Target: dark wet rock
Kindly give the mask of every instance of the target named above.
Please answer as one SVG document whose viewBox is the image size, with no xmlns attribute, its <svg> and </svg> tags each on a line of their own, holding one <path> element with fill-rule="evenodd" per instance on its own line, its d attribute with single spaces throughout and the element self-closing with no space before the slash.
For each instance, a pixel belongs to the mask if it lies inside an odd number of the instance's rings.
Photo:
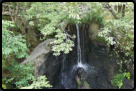
<svg viewBox="0 0 136 91">
<path fill-rule="evenodd" d="M 116 87 L 111 85 L 111 81 L 117 73 L 118 75 L 119 73 L 120 66 L 118 65 L 116 60 L 119 60 L 116 56 L 115 54 L 114 56 L 113 52 L 109 52 L 113 54 L 112 55 L 113 56 L 107 55 L 106 57 L 106 51 L 103 50 L 103 53 L 99 51 L 102 51 L 102 48 L 106 48 L 102 46 L 100 46 L 96 47 L 92 45 L 91 48 L 92 48 L 88 56 L 89 61 L 88 66 L 89 64 L 88 70 L 89 70 L 87 77 L 87 81 L 88 81 L 91 88 L 94 89 L 116 89 L 114 88 Z M 133 77 L 130 77 L 130 80 L 127 79 L 123 80 L 123 84 L 121 89 L 126 88 L 124 89 L 128 89 L 133 88 Z M 124 66 L 122 68 L 123 72 L 125 70 L 130 71 L 128 70 L 129 68 L 125 66 Z M 133 67 L 130 67 L 131 71 L 133 71 L 132 68 Z"/>
<path fill-rule="evenodd" d="M 62 57 L 63 56 L 59 56 L 58 58 L 54 56 L 53 57 L 53 52 L 51 53 L 50 54 L 47 58 L 45 62 L 40 66 L 37 68 L 39 73 L 39 74 L 46 75 L 47 78 L 51 85 L 52 83 L 53 85 L 53 82 L 57 79 L 56 75 L 57 74 L 59 73 L 61 63 Z M 54 78 L 55 76 L 56 78 Z"/>
<path fill-rule="evenodd" d="M 124 78 L 123 83 L 122 89 L 133 89 L 134 87 L 134 80 L 130 79 L 132 80 L 125 79 Z"/>
<path fill-rule="evenodd" d="M 65 86 L 62 84 L 57 84 L 56 88 L 54 89 L 65 89 Z"/>
<path fill-rule="evenodd" d="M 78 67 L 75 73 L 75 79 L 77 83 L 77 88 L 80 89 L 91 89 L 89 86 L 88 81 L 87 83 L 87 78 L 85 70 L 83 68 L 79 67 L 79 69 Z"/>
</svg>

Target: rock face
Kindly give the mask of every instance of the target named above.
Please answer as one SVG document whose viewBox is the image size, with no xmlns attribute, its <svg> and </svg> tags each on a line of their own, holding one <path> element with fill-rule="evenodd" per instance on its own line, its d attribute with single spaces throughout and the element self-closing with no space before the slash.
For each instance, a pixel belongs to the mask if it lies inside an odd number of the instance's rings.
<svg viewBox="0 0 136 91">
<path fill-rule="evenodd" d="M 56 75 L 60 73 L 60 69 L 62 57 L 61 55 L 58 57 L 53 56 L 53 52 L 52 52 L 50 53 L 49 54 L 49 55 L 44 61 L 42 64 L 36 67 L 35 68 L 36 72 L 37 71 L 36 77 L 38 77 L 40 75 L 46 75 L 47 79 L 51 85 L 53 85 L 55 81 L 56 83 L 58 80 L 57 76 Z"/>
<path fill-rule="evenodd" d="M 45 60 L 46 60 L 50 53 L 50 44 L 49 43 L 55 39 L 48 39 L 38 45 L 32 52 L 33 53 L 31 53 L 29 58 L 24 60 L 21 64 L 25 64 L 31 61 L 34 63 L 35 63 L 34 72 L 34 74 L 36 78 L 40 76 L 40 75 L 44 75 L 43 74 L 39 74 L 37 68 L 38 67 L 43 64 Z"/>
<path fill-rule="evenodd" d="M 55 89 L 65 89 L 64 85 L 62 84 L 58 84 Z"/>
<path fill-rule="evenodd" d="M 35 78 L 40 77 L 38 76 L 46 75 L 47 79 L 52 86 L 55 83 L 53 82 L 58 82 L 58 79 L 56 75 L 60 73 L 59 70 L 60 72 L 61 62 L 63 56 L 61 56 L 61 55 L 57 57 L 53 56 L 53 52 L 51 52 L 50 44 L 48 44 L 52 41 L 54 41 L 54 39 L 48 39 L 38 45 L 32 52 L 33 53 L 31 53 L 29 58 L 24 60 L 22 63 L 23 64 L 25 64 L 31 61 L 34 63 L 35 63 L 34 68 L 34 74 Z M 63 88 L 62 85 L 61 87 Z"/>
<path fill-rule="evenodd" d="M 49 47 L 50 44 L 49 43 L 55 39 L 48 39 L 38 45 L 32 52 L 33 53 L 31 53 L 29 58 L 24 60 L 21 64 L 24 64 L 29 62 L 32 61 L 36 63 L 39 62 L 37 59 L 37 57 L 38 59 L 40 55 L 44 55 L 50 52 L 50 45 Z M 35 58 L 36 60 L 34 60 Z"/>
<path fill-rule="evenodd" d="M 107 56 L 106 54 L 106 50 L 102 50 L 107 48 L 104 47 L 102 46 L 95 47 L 97 46 L 92 45 L 91 47 L 91 51 L 88 56 L 89 61 L 88 66 L 89 64 L 88 69 L 89 72 L 87 74 L 87 80 L 92 90 L 93 89 L 113 89 L 116 87 L 111 85 L 111 81 L 114 77 L 117 73 L 118 74 L 120 67 L 117 63 L 117 62 L 115 61 L 119 59 L 115 56 L 117 55 Z M 130 80 L 126 79 L 123 80 L 123 84 L 121 88 L 122 89 L 132 89 L 134 86 L 133 77 L 131 78 L 130 76 Z M 125 67 L 123 67 L 122 70 L 125 70 Z M 118 88 L 117 86 L 116 88 Z"/>
</svg>

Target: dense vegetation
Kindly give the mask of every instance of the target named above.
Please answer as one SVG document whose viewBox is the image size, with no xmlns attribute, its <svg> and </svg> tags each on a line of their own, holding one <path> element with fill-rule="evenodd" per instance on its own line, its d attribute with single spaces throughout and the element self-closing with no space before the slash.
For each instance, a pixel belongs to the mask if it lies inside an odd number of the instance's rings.
<svg viewBox="0 0 136 91">
<path fill-rule="evenodd" d="M 97 22 L 101 26 L 101 30 L 102 30 L 99 34 L 100 37 L 103 37 L 106 42 L 108 46 L 113 45 L 115 45 L 114 50 L 118 57 L 123 57 L 117 62 L 121 67 L 123 63 L 127 64 L 131 61 L 134 61 L 134 4 L 131 2 L 120 2 L 116 3 L 110 2 L 96 2 L 41 2 L 4 2 L 3 5 L 6 6 L 9 11 L 10 20 L 5 19 L 5 15 L 4 8 L 2 8 L 2 71 L 3 71 L 7 69 L 11 72 L 10 73 L 7 77 L 3 78 L 3 82 L 2 84 L 3 88 L 6 88 L 4 84 L 6 84 L 6 86 L 9 86 L 8 83 L 12 84 L 10 83 L 16 84 L 17 88 L 39 88 L 44 86 L 45 87 L 51 87 L 51 85 L 49 85 L 47 81 L 45 82 L 46 77 L 40 78 L 42 79 L 37 80 L 37 84 L 35 84 L 35 80 L 36 81 L 32 72 L 33 68 L 31 63 L 27 65 L 19 65 L 20 62 L 15 61 L 18 59 L 24 58 L 28 58 L 29 56 L 26 52 L 26 51 L 28 47 L 26 37 L 28 34 L 27 28 L 33 27 L 33 26 L 37 28 L 44 37 L 40 37 L 39 41 L 40 40 L 43 40 L 48 39 L 50 35 L 57 39 L 50 44 L 54 45 L 52 47 L 52 51 L 55 51 L 53 55 L 58 56 L 59 56 L 62 50 L 66 54 L 68 54 L 70 50 L 71 52 L 74 45 L 74 41 L 73 41 L 76 37 L 75 35 L 71 35 L 64 31 L 68 23 L 69 24 L 77 24 L 79 23 L 83 25 L 88 24 L 92 22 Z M 130 74 L 126 72 L 125 72 L 121 74 L 117 74 L 111 82 L 112 84 L 120 86 L 119 87 L 119 89 L 122 85 L 122 80 L 125 76 L 129 78 Z M 13 27 L 20 30 L 19 31 L 10 29 L 13 28 Z M 64 39 L 67 39 L 65 43 Z M 116 79 L 122 79 L 120 80 L 116 81 L 118 80 Z M 31 35 L 34 36 L 36 35 Z"/>
</svg>

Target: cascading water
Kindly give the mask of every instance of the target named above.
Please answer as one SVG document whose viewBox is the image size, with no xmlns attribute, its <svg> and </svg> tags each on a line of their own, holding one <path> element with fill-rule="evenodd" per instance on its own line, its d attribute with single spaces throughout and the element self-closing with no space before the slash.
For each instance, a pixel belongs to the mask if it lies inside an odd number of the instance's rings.
<svg viewBox="0 0 136 91">
<path fill-rule="evenodd" d="M 78 62 L 76 63 L 77 62 L 73 63 L 72 64 L 71 60 L 66 59 L 66 54 L 62 53 L 64 54 L 62 54 L 63 58 L 61 62 L 61 72 L 60 77 L 61 75 L 61 81 L 60 82 L 65 88 L 66 89 L 72 89 L 76 88 L 76 84 L 74 75 L 76 71 L 79 67 L 85 69 L 83 70 L 87 71 L 87 65 L 82 63 L 81 55 L 82 57 L 81 53 L 80 40 L 79 28 L 78 24 L 76 24 L 77 36 L 77 44 L 76 48 L 77 46 L 77 51 L 75 55 L 76 56 L 77 54 L 77 58 L 78 59 L 74 60 Z M 64 42 L 66 42 L 67 38 L 66 39 Z"/>
<path fill-rule="evenodd" d="M 81 52 L 80 43 L 79 30 L 78 24 L 76 24 L 77 32 L 77 60 L 78 64 L 82 64 L 81 61 Z"/>
<path fill-rule="evenodd" d="M 86 71 L 87 67 L 87 66 L 82 63 L 81 56 L 81 52 L 80 41 L 79 32 L 79 28 L 78 24 L 76 24 L 77 32 L 77 68 L 80 67 L 84 68 Z"/>
<path fill-rule="evenodd" d="M 62 65 L 61 71 L 62 79 L 61 83 L 64 84 L 65 74 L 65 64 L 66 56 L 63 52 L 63 56 Z"/>
</svg>

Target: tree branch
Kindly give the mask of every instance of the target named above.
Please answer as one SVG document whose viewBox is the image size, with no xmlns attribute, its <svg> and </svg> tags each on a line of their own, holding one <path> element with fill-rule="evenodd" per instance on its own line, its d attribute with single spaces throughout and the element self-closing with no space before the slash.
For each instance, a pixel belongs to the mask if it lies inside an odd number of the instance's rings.
<svg viewBox="0 0 136 91">
<path fill-rule="evenodd" d="M 7 4 L 2 4 L 2 6 L 7 6 L 9 5 Z M 23 7 L 19 7 L 19 9 L 25 9 Z M 13 7 L 14 6 L 10 5 L 8 6 Z"/>
<path fill-rule="evenodd" d="M 114 9 L 108 9 L 112 14 L 113 15 L 115 19 L 119 19 L 120 18 L 116 15 L 118 14 L 114 14 L 116 13 L 112 10 Z"/>
<path fill-rule="evenodd" d="M 1 13 L 3 14 L 1 15 L 10 15 L 10 11 L 9 13 L 9 11 L 5 11 Z M 21 17 L 23 15 L 17 15 L 17 17 Z M 13 17 L 14 15 L 15 14 L 11 14 Z"/>
<path fill-rule="evenodd" d="M 73 40 L 75 40 L 70 36 L 72 35 L 69 35 L 66 31 L 65 33 L 65 29 L 68 23 L 68 20 L 66 19 L 64 19 L 61 25 L 61 28 L 62 30 L 66 35 L 67 36 Z"/>
<path fill-rule="evenodd" d="M 108 9 L 112 14 L 113 15 L 115 19 L 119 19 L 119 18 L 116 13 L 115 13 L 113 9 L 109 4 L 109 2 L 107 2 L 103 4 L 104 6 L 104 8 Z"/>
<path fill-rule="evenodd" d="M 69 35 L 66 31 L 66 36 L 67 36 L 73 40 L 75 39 L 70 36 L 72 35 Z"/>
<path fill-rule="evenodd" d="M 15 14 L 14 19 L 15 17 L 15 21 L 16 23 L 18 13 L 19 11 L 19 2 L 17 2 L 17 4 Z"/>
<path fill-rule="evenodd" d="M 9 9 L 9 14 L 12 20 L 13 22 L 14 20 L 11 13 L 11 9 L 9 4 L 7 4 Z"/>
<path fill-rule="evenodd" d="M 19 2 L 17 2 L 16 10 L 16 12 L 14 8 L 14 17 L 12 16 L 11 9 L 9 4 L 7 4 L 9 9 L 9 14 L 12 20 L 13 22 L 14 20 L 15 25 L 20 29 L 23 35 L 25 35 L 26 34 L 25 29 L 21 28 L 18 24 L 19 24 L 19 21 L 17 21 L 17 15 L 19 11 Z"/>
</svg>

